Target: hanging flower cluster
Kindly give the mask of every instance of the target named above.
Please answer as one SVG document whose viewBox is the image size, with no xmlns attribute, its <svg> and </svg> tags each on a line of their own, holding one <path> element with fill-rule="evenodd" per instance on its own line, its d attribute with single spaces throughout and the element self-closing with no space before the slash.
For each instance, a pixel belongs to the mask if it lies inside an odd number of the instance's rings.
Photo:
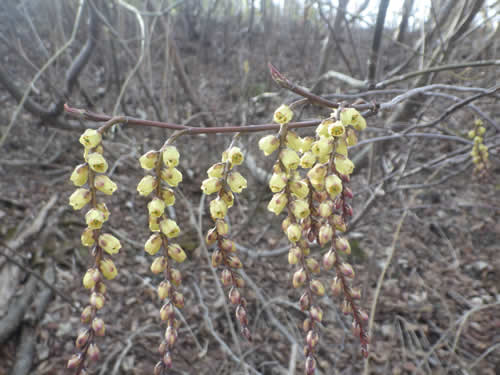
<svg viewBox="0 0 500 375">
<path fill-rule="evenodd" d="M 155 175 L 148 175 L 142 178 L 137 187 L 139 194 L 143 196 L 152 196 L 147 206 L 149 215 L 149 228 L 152 233 L 144 246 L 145 251 L 151 255 L 161 254 L 152 261 L 150 269 L 153 274 L 163 274 L 163 279 L 157 289 L 157 294 L 163 305 L 160 310 L 160 319 L 167 324 L 164 337 L 158 349 L 162 358 L 156 365 L 154 369 L 154 375 L 165 374 L 167 369 L 172 368 L 172 352 L 174 345 L 177 340 L 180 323 L 175 317 L 175 307 L 184 308 L 184 296 L 178 289 L 182 280 L 181 272 L 173 267 L 172 260 L 181 264 L 186 258 L 186 254 L 180 245 L 171 241 L 180 234 L 180 229 L 175 220 L 169 218 L 165 210 L 167 206 L 172 206 L 175 202 L 175 195 L 171 187 L 176 187 L 182 180 L 182 174 L 176 167 L 179 162 L 179 151 L 168 142 L 158 151 L 150 151 L 143 155 L 139 160 L 142 168 L 149 171 L 153 171 Z"/>
<path fill-rule="evenodd" d="M 240 148 L 231 146 L 222 154 L 222 162 L 217 163 L 210 167 L 207 172 L 208 178 L 203 181 L 201 188 L 204 194 L 209 195 L 217 193 L 217 197 L 210 202 L 209 206 L 210 214 L 215 223 L 214 227 L 209 230 L 206 236 L 207 245 L 215 245 L 215 249 L 212 254 L 212 266 L 222 268 L 221 279 L 223 285 L 230 288 L 228 296 L 230 303 L 236 306 L 235 315 L 240 324 L 242 335 L 250 340 L 251 336 L 249 328 L 246 307 L 247 303 L 240 290 L 244 285 L 244 281 L 237 272 L 243 265 L 236 253 L 236 245 L 229 237 L 229 226 L 225 219 L 228 209 L 234 205 L 234 193 L 241 193 L 247 186 L 247 180 L 232 168 L 243 163 L 244 157 Z"/>
<path fill-rule="evenodd" d="M 310 244 L 316 243 L 323 247 L 330 246 L 323 258 L 323 268 L 327 270 L 334 269 L 336 274 L 331 284 L 331 291 L 334 296 L 343 296 L 342 312 L 353 317 L 353 332 L 360 338 L 363 352 L 366 353 L 368 340 L 363 329 L 363 322 L 367 319 L 367 315 L 357 307 L 356 301 L 361 297 L 358 289 L 352 288 L 350 284 L 354 276 L 353 266 L 342 260 L 341 254 L 350 254 L 349 242 L 339 234 L 347 230 L 346 220 L 352 215 L 352 209 L 346 200 L 352 198 L 352 192 L 347 185 L 350 175 L 354 169 L 354 165 L 348 157 L 348 147 L 357 143 L 356 130 L 363 130 L 366 126 L 366 121 L 354 108 L 347 108 L 335 111 L 330 118 L 325 119 L 316 129 L 316 138 L 308 137 L 302 138 L 292 131 L 288 130 L 287 123 L 293 118 L 293 113 L 289 107 L 282 105 L 275 111 L 274 120 L 282 125 L 278 136 L 269 135 L 259 140 L 259 146 L 266 156 L 279 149 L 278 159 L 273 168 L 273 173 L 269 182 L 269 188 L 274 194 L 267 208 L 278 216 L 287 208 L 287 216 L 282 223 L 282 228 L 292 246 L 288 255 L 288 262 L 297 267 L 292 279 L 293 288 L 305 288 L 298 302 L 302 311 L 308 314 L 302 325 L 306 336 L 304 352 L 306 356 L 305 368 L 306 374 L 314 374 L 316 367 L 315 351 L 319 342 L 319 333 L 316 325 L 322 321 L 323 312 L 315 298 L 325 294 L 325 286 L 319 279 L 321 265 L 311 252 Z M 299 167 L 308 171 L 305 179 L 299 172 Z"/>
<path fill-rule="evenodd" d="M 113 280 L 117 275 L 117 268 L 109 256 L 118 253 L 121 247 L 120 241 L 112 235 L 101 231 L 104 222 L 108 220 L 110 214 L 105 202 L 98 202 L 98 192 L 110 195 L 116 191 L 117 185 L 107 176 L 103 174 L 108 170 L 108 165 L 103 155 L 102 136 L 99 131 L 88 129 L 81 136 L 79 140 L 84 147 L 84 157 L 85 163 L 77 166 L 72 173 L 70 178 L 74 185 L 78 187 L 69 199 L 69 204 L 76 210 L 82 209 L 89 204 L 90 208 L 85 215 L 86 227 L 81 236 L 81 241 L 84 246 L 89 247 L 92 258 L 92 266 L 86 272 L 83 278 L 83 286 L 90 291 L 89 303 L 83 310 L 81 314 L 81 322 L 89 325 L 86 329 L 82 330 L 78 336 L 75 344 L 79 352 L 71 357 L 66 366 L 71 369 L 76 369 L 75 373 L 81 375 L 88 374 L 86 367 L 86 358 L 97 362 L 100 352 L 95 340 L 95 336 L 105 336 L 105 325 L 103 320 L 97 316 L 97 311 L 103 308 L 106 298 L 106 286 L 103 279 Z"/>
<path fill-rule="evenodd" d="M 479 119 L 474 122 L 474 129 L 468 132 L 468 137 L 473 140 L 474 144 L 471 152 L 470 152 L 473 162 L 475 166 L 474 171 L 479 177 L 485 176 L 488 172 L 490 162 L 489 161 L 489 156 L 488 147 L 484 143 L 484 135 L 486 131 L 482 121 Z"/>
</svg>

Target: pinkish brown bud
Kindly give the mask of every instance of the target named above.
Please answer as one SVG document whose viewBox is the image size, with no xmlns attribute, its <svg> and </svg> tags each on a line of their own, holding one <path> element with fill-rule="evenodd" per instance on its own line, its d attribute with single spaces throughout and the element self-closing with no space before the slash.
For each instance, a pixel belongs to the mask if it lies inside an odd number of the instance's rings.
<svg viewBox="0 0 500 375">
<path fill-rule="evenodd" d="M 246 309 L 241 305 L 238 305 L 235 312 L 236 317 L 242 326 L 246 326 L 248 325 L 248 321 Z"/>
<path fill-rule="evenodd" d="M 233 305 L 236 305 L 240 304 L 241 299 L 241 295 L 238 289 L 233 287 L 232 287 L 229 292 L 228 297 L 230 301 Z"/>
<path fill-rule="evenodd" d="M 241 332 L 241 333 L 248 341 L 252 341 L 251 333 L 248 327 L 244 326 L 246 327 L 242 327 Z"/>
<path fill-rule="evenodd" d="M 158 348 L 158 352 L 163 356 L 166 352 L 168 350 L 168 346 L 167 341 L 163 340 L 162 340 Z"/>
<path fill-rule="evenodd" d="M 307 333 L 306 340 L 306 341 L 308 345 L 311 349 L 314 349 L 317 345 L 319 341 L 319 337 L 318 333 L 312 330 L 311 330 Z"/>
<path fill-rule="evenodd" d="M 336 262 L 336 255 L 334 251 L 330 250 L 328 252 L 324 254 L 323 259 L 323 267 L 326 269 L 324 270 L 328 270 L 332 269 Z"/>
<path fill-rule="evenodd" d="M 239 276 L 235 275 L 234 278 L 234 282 L 236 287 L 241 288 L 243 288 L 245 284 L 245 281 Z"/>
<path fill-rule="evenodd" d="M 221 248 L 223 251 L 232 253 L 236 252 L 236 246 L 234 242 L 228 239 L 223 239 L 221 242 Z"/>
<path fill-rule="evenodd" d="M 306 332 L 310 331 L 313 326 L 312 322 L 310 318 L 308 318 L 304 320 L 303 324 L 303 328 L 304 332 Z"/>
<path fill-rule="evenodd" d="M 352 206 L 348 205 L 350 204 L 345 204 L 344 207 L 344 212 L 346 216 L 351 216 L 353 215 L 353 211 Z"/>
<path fill-rule="evenodd" d="M 67 367 L 68 369 L 72 369 L 76 368 L 81 364 L 83 359 L 81 354 L 75 354 L 68 360 Z"/>
<path fill-rule="evenodd" d="M 179 292 L 174 292 L 174 293 L 172 297 L 172 301 L 177 308 L 182 309 L 184 306 L 184 295 Z"/>
<path fill-rule="evenodd" d="M 212 228 L 208 231 L 205 239 L 207 244 L 207 245 L 211 245 L 215 243 L 217 241 L 218 235 L 216 227 Z"/>
<path fill-rule="evenodd" d="M 340 268 L 341 273 L 346 277 L 349 278 L 354 278 L 355 275 L 354 271 L 352 267 L 349 263 L 342 263 L 339 268 Z"/>
<path fill-rule="evenodd" d="M 302 268 L 301 268 L 294 273 L 292 281 L 293 285 L 294 288 L 298 288 L 303 285 L 306 280 L 306 273 L 304 269 Z"/>
<path fill-rule="evenodd" d="M 306 375 L 312 375 L 315 373 L 316 365 L 316 361 L 312 356 L 308 356 L 305 363 L 305 369 Z"/>
<path fill-rule="evenodd" d="M 96 336 L 104 336 L 105 334 L 105 326 L 104 321 L 100 318 L 94 318 L 91 325 L 94 332 Z"/>
<path fill-rule="evenodd" d="M 175 286 L 179 286 L 180 285 L 182 281 L 182 277 L 181 272 L 177 269 L 172 268 L 170 271 L 170 277 L 171 281 Z"/>
<path fill-rule="evenodd" d="M 170 326 L 168 326 L 165 332 L 165 340 L 167 344 L 168 347 L 171 348 L 173 347 L 177 339 L 178 335 L 177 331 L 174 327 Z"/>
<path fill-rule="evenodd" d="M 321 308 L 315 305 L 313 305 L 310 310 L 310 314 L 311 318 L 312 319 L 316 321 L 321 322 L 323 317 L 323 312 Z"/>
<path fill-rule="evenodd" d="M 91 307 L 90 305 L 85 307 L 81 314 L 81 322 L 85 324 L 91 323 L 90 322 L 92 318 L 93 312 L 92 305 Z"/>
<path fill-rule="evenodd" d="M 325 294 L 325 288 L 321 282 L 322 281 L 316 280 L 312 280 L 310 283 L 310 289 L 315 295 L 322 296 Z"/>
<path fill-rule="evenodd" d="M 360 321 L 367 322 L 369 318 L 366 312 L 362 310 L 358 310 L 358 314 L 360 319 L 362 320 Z"/>
<path fill-rule="evenodd" d="M 345 197 L 348 198 L 353 198 L 353 194 L 352 190 L 348 187 L 344 186 L 343 191 Z"/>
<path fill-rule="evenodd" d="M 238 269 L 242 268 L 242 263 L 240 259 L 236 256 L 233 255 L 228 257 L 228 263 L 229 267 Z"/>
<path fill-rule="evenodd" d="M 170 352 L 166 352 L 162 359 L 163 363 L 164 364 L 166 368 L 171 368 L 173 363 L 172 358 Z"/>
<path fill-rule="evenodd" d="M 332 282 L 331 287 L 331 291 L 333 296 L 337 297 L 341 295 L 343 290 L 342 286 L 342 282 L 340 278 L 336 277 L 335 277 Z"/>
<path fill-rule="evenodd" d="M 346 300 L 344 300 L 342 304 L 341 309 L 344 315 L 350 315 L 352 312 L 352 307 L 350 303 Z"/>
<path fill-rule="evenodd" d="M 171 302 L 167 302 L 169 303 L 164 304 L 160 310 L 160 317 L 162 321 L 166 321 L 171 319 L 175 314 L 175 311 L 173 306 Z"/>
<path fill-rule="evenodd" d="M 221 263 L 223 259 L 223 255 L 221 250 L 217 249 L 212 254 L 211 260 L 212 264 L 212 267 L 218 267 Z"/>
<path fill-rule="evenodd" d="M 89 339 L 90 335 L 90 333 L 88 329 L 86 329 L 86 330 L 80 333 L 77 338 L 75 342 L 75 347 L 76 345 L 77 349 L 80 349 L 86 345 Z"/>
<path fill-rule="evenodd" d="M 223 270 L 221 276 L 221 281 L 224 286 L 228 286 L 232 284 L 233 280 L 232 274 L 230 270 L 226 268 L 226 269 Z"/>
<path fill-rule="evenodd" d="M 301 310 L 304 311 L 308 310 L 310 306 L 311 302 L 311 299 L 309 293 L 305 292 L 306 293 L 303 293 L 299 301 L 299 305 Z"/>
<path fill-rule="evenodd" d="M 154 370 L 154 375 L 161 375 L 163 371 L 164 367 L 164 365 L 162 361 L 160 361 L 155 365 Z"/>
<path fill-rule="evenodd" d="M 320 266 L 318 261 L 313 258 L 307 258 L 305 261 L 305 263 L 309 271 L 315 274 L 321 273 L 320 272 Z"/>
<path fill-rule="evenodd" d="M 95 343 L 91 343 L 89 347 L 87 353 L 88 357 L 90 360 L 95 362 L 99 360 L 100 355 L 100 351 L 98 347 Z"/>
<path fill-rule="evenodd" d="M 361 331 L 359 324 L 355 321 L 353 319 L 351 327 L 353 335 L 356 337 L 360 337 Z"/>
<path fill-rule="evenodd" d="M 361 299 L 361 292 L 359 288 L 352 288 L 351 291 L 351 295 L 352 299 L 357 300 Z"/>
</svg>

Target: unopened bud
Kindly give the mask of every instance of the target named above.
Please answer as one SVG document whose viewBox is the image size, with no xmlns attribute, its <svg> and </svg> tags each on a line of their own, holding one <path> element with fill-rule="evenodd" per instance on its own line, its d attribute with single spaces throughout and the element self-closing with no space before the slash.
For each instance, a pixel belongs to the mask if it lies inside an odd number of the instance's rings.
<svg viewBox="0 0 500 375">
<path fill-rule="evenodd" d="M 90 299 L 90 304 L 98 310 L 102 308 L 104 305 L 105 299 L 103 295 L 95 292 L 91 294 Z"/>
<path fill-rule="evenodd" d="M 211 260 L 212 262 L 212 267 L 218 267 L 221 263 L 223 259 L 223 255 L 221 250 L 217 249 L 212 254 Z"/>
<path fill-rule="evenodd" d="M 91 321 L 93 313 L 92 312 L 92 306 L 89 305 L 85 307 L 81 314 L 81 316 L 80 318 L 82 323 L 87 324 Z"/>
<path fill-rule="evenodd" d="M 326 218 L 332 215 L 334 206 L 333 202 L 331 200 L 327 200 L 325 201 L 324 201 L 319 205 L 318 212 L 321 217 L 325 217 Z"/>
<path fill-rule="evenodd" d="M 351 205 L 347 204 L 345 204 L 344 207 L 344 211 L 345 215 L 350 217 L 351 216 L 353 215 L 353 210 Z"/>
<path fill-rule="evenodd" d="M 343 193 L 344 191 L 344 197 L 349 198 L 353 198 L 353 194 L 352 190 L 348 187 L 344 186 Z"/>
<path fill-rule="evenodd" d="M 306 341 L 310 348 L 313 349 L 316 347 L 319 342 L 319 336 L 317 332 L 312 330 L 311 330 L 307 333 L 306 340 Z"/>
<path fill-rule="evenodd" d="M 313 305 L 310 310 L 310 314 L 311 318 L 312 319 L 316 321 L 321 322 L 323 317 L 323 312 L 321 308 L 317 306 Z"/>
<path fill-rule="evenodd" d="M 332 238 L 334 233 L 332 228 L 329 224 L 325 224 L 320 227 L 320 228 L 318 236 L 318 240 L 320 245 L 323 246 L 327 244 Z"/>
<path fill-rule="evenodd" d="M 174 292 L 174 293 L 172 297 L 172 301 L 177 308 L 182 309 L 184 306 L 184 295 L 179 292 Z"/>
<path fill-rule="evenodd" d="M 304 269 L 302 268 L 301 268 L 294 273 L 292 282 L 294 288 L 297 288 L 303 285 L 306 280 L 306 273 Z"/>
<path fill-rule="evenodd" d="M 217 219 L 216 222 L 216 229 L 219 235 L 224 236 L 228 234 L 229 228 L 228 224 L 223 220 L 221 219 Z"/>
<path fill-rule="evenodd" d="M 367 313 L 365 311 L 361 310 L 359 310 L 358 313 L 359 317 L 363 322 L 367 322 L 369 318 Z"/>
<path fill-rule="evenodd" d="M 302 230 L 301 226 L 298 224 L 292 224 L 288 226 L 287 231 L 287 236 L 289 240 L 290 241 L 294 243 L 298 241 L 301 238 Z"/>
<path fill-rule="evenodd" d="M 351 297 L 355 300 L 357 300 L 361 299 L 361 292 L 359 288 L 352 288 L 351 291 Z"/>
<path fill-rule="evenodd" d="M 356 337 L 360 337 L 361 331 L 361 329 L 358 323 L 354 320 L 353 319 L 351 327 L 353 335 Z"/>
<path fill-rule="evenodd" d="M 224 286 L 228 286 L 231 285 L 233 280 L 231 271 L 227 268 L 223 270 L 221 276 L 221 281 Z"/>
<path fill-rule="evenodd" d="M 105 334 L 105 326 L 104 321 L 100 318 L 94 318 L 91 325 L 94 332 L 96 336 L 104 336 Z"/>
<path fill-rule="evenodd" d="M 230 301 L 233 305 L 236 305 L 240 304 L 241 296 L 241 295 L 238 289 L 233 287 L 232 287 L 229 292 L 228 297 Z"/>
<path fill-rule="evenodd" d="M 99 360 L 100 355 L 100 351 L 98 347 L 95 343 L 91 343 L 89 347 L 87 353 L 88 356 L 90 360 L 95 362 Z"/>
<path fill-rule="evenodd" d="M 306 332 L 310 331 L 312 327 L 312 322 L 310 318 L 306 318 L 303 323 L 303 331 Z"/>
<path fill-rule="evenodd" d="M 179 263 L 183 263 L 186 258 L 186 254 L 182 248 L 177 244 L 172 244 L 168 246 L 167 251 L 169 256 L 174 260 Z"/>
<path fill-rule="evenodd" d="M 238 305 L 236 309 L 235 314 L 237 318 L 241 325 L 245 326 L 248 325 L 248 321 L 246 309 L 241 305 Z"/>
<path fill-rule="evenodd" d="M 144 246 L 145 251 L 150 255 L 154 255 L 158 252 L 161 247 L 162 243 L 162 239 L 161 234 L 157 233 L 153 233 L 146 242 Z"/>
<path fill-rule="evenodd" d="M 173 347 L 178 336 L 177 330 L 173 327 L 172 326 L 168 326 L 165 332 L 165 340 L 167 344 L 168 347 L 171 348 Z"/>
<path fill-rule="evenodd" d="M 333 218 L 333 222 L 335 226 L 335 228 L 341 232 L 345 232 L 347 229 L 347 227 L 344 220 L 343 220 L 342 216 L 338 215 L 334 215 Z"/>
<path fill-rule="evenodd" d="M 177 269 L 171 268 L 170 273 L 170 278 L 173 284 L 178 287 L 181 283 L 182 281 L 182 277 L 181 272 Z"/>
<path fill-rule="evenodd" d="M 216 228 L 211 228 L 207 233 L 205 240 L 206 240 L 207 245 L 211 245 L 215 243 L 218 237 L 218 234 Z"/>
<path fill-rule="evenodd" d="M 337 297 L 341 295 L 343 291 L 341 278 L 335 277 L 332 282 L 331 287 L 331 291 L 333 296 Z"/>
<path fill-rule="evenodd" d="M 328 252 L 324 254 L 323 259 L 323 266 L 325 269 L 326 270 L 330 270 L 335 265 L 336 261 L 336 255 L 334 251 L 330 250 Z"/>
<path fill-rule="evenodd" d="M 160 318 L 162 321 L 166 321 L 169 320 L 175 315 L 175 311 L 173 306 L 171 302 L 168 302 L 161 307 L 160 312 Z"/>
<path fill-rule="evenodd" d="M 168 262 L 166 257 L 162 256 L 155 258 L 151 265 L 150 269 L 152 273 L 156 274 L 160 274 L 161 273 L 166 269 L 167 265 Z"/>
<path fill-rule="evenodd" d="M 317 280 L 312 280 L 310 283 L 310 288 L 313 293 L 319 296 L 323 296 L 325 293 L 325 289 L 321 281 Z"/>
<path fill-rule="evenodd" d="M 316 361 L 312 356 L 308 356 L 305 363 L 305 371 L 306 375 L 312 375 L 315 373 L 316 365 Z"/>
<path fill-rule="evenodd" d="M 90 335 L 90 333 L 88 329 L 86 329 L 86 330 L 80 333 L 77 338 L 75 342 L 75 347 L 76 345 L 77 349 L 80 349 L 86 345 L 89 339 Z"/>
<path fill-rule="evenodd" d="M 67 367 L 68 369 L 72 369 L 76 368 L 81 364 L 83 359 L 81 354 L 75 354 L 68 360 Z"/>
<path fill-rule="evenodd" d="M 307 258 L 305 261 L 307 267 L 309 271 L 315 274 L 321 273 L 320 272 L 320 267 L 319 263 L 316 259 L 312 258 Z"/>
<path fill-rule="evenodd" d="M 242 268 L 242 263 L 240 259 L 236 256 L 233 255 L 228 257 L 228 265 L 229 267 L 238 269 Z"/>
<path fill-rule="evenodd" d="M 349 315 L 353 312 L 351 304 L 346 300 L 344 298 L 344 300 L 341 306 L 341 309 L 344 315 Z"/>
<path fill-rule="evenodd" d="M 311 299 L 309 293 L 305 292 L 305 294 L 304 292 L 300 298 L 299 303 L 299 305 L 301 310 L 304 311 L 308 310 L 311 304 Z"/>
<path fill-rule="evenodd" d="M 162 281 L 159 285 L 157 289 L 157 293 L 160 300 L 162 300 L 168 297 L 170 293 L 172 286 L 170 282 L 168 281 Z"/>
<path fill-rule="evenodd" d="M 339 251 L 345 254 L 349 255 L 351 252 L 351 248 L 348 240 L 342 237 L 337 237 L 335 241 L 335 248 Z"/>
<path fill-rule="evenodd" d="M 234 242 L 226 238 L 224 238 L 221 242 L 221 249 L 226 252 L 234 253 L 236 250 L 236 246 Z"/>
<path fill-rule="evenodd" d="M 342 263 L 340 266 L 340 270 L 343 275 L 348 278 L 354 278 L 355 274 L 352 266 L 348 263 Z"/>
<path fill-rule="evenodd" d="M 166 368 L 171 368 L 173 363 L 171 355 L 169 351 L 167 351 L 163 357 L 162 359 L 163 363 L 164 364 Z"/>
<path fill-rule="evenodd" d="M 244 280 L 239 276 L 234 276 L 234 282 L 236 286 L 236 287 L 241 288 L 243 288 L 245 284 Z"/>
</svg>

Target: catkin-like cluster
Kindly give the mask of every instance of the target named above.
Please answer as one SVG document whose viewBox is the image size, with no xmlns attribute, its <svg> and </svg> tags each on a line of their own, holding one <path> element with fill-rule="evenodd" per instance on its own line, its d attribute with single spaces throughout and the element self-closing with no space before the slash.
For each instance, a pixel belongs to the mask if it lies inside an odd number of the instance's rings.
<svg viewBox="0 0 500 375">
<path fill-rule="evenodd" d="M 292 278 L 293 287 L 304 289 L 298 303 L 307 316 L 303 323 L 306 340 L 304 351 L 306 357 L 305 372 L 309 375 L 314 373 L 316 368 L 315 352 L 319 342 L 319 332 L 316 325 L 322 321 L 323 311 L 316 299 L 325 294 L 324 283 L 319 279 L 321 265 L 309 246 L 316 244 L 323 248 L 330 246 L 322 258 L 323 268 L 327 270 L 335 269 L 336 276 L 331 283 L 332 295 L 343 297 L 342 312 L 353 317 L 353 332 L 360 338 L 363 352 L 367 350 L 367 338 L 363 328 L 363 323 L 367 318 L 367 314 L 360 310 L 356 303 L 360 297 L 360 291 L 351 287 L 351 281 L 354 277 L 354 268 L 341 257 L 350 253 L 350 244 L 340 233 L 347 231 L 347 220 L 352 214 L 352 209 L 347 200 L 354 196 L 348 186 L 349 176 L 354 171 L 354 165 L 348 157 L 348 147 L 357 143 L 356 131 L 363 130 L 366 126 L 366 121 L 354 108 L 347 108 L 334 111 L 331 117 L 323 120 L 316 130 L 316 138 L 310 137 L 302 138 L 292 131 L 288 130 L 287 123 L 293 118 L 293 112 L 288 106 L 282 105 L 275 111 L 274 120 L 282 125 L 278 136 L 270 135 L 262 138 L 259 142 L 259 146 L 266 156 L 278 150 L 278 159 L 274 165 L 269 187 L 274 194 L 267 208 L 278 216 L 287 208 L 287 216 L 282 223 L 282 228 L 292 246 L 288 255 L 289 264 L 297 266 Z M 308 170 L 304 178 L 300 173 L 300 169 Z"/>
<path fill-rule="evenodd" d="M 160 310 L 160 318 L 167 325 L 163 339 L 160 344 L 158 349 L 162 358 L 156 365 L 154 369 L 154 375 L 166 374 L 166 370 L 172 367 L 172 352 L 174 345 L 177 340 L 180 321 L 175 318 L 175 308 L 184 308 L 184 296 L 178 289 L 182 280 L 181 271 L 173 267 L 172 261 L 182 263 L 186 258 L 186 254 L 179 244 L 172 242 L 180 233 L 180 229 L 176 222 L 167 215 L 165 207 L 175 205 L 175 196 L 172 187 L 176 187 L 182 180 L 182 174 L 176 167 L 179 163 L 179 151 L 168 142 L 158 151 L 150 151 L 143 155 L 139 160 L 142 168 L 149 171 L 153 171 L 154 175 L 148 175 L 142 178 L 137 187 L 139 195 L 152 197 L 147 206 L 149 215 L 149 228 L 152 233 L 144 245 L 145 251 L 151 255 L 161 254 L 154 258 L 150 268 L 152 273 L 163 275 L 163 279 L 157 289 L 157 294 L 163 305 Z"/>
<path fill-rule="evenodd" d="M 85 163 L 77 166 L 72 173 L 70 178 L 74 185 L 78 187 L 69 199 L 69 203 L 76 211 L 90 205 L 85 217 L 87 227 L 81 235 L 81 241 L 84 246 L 89 247 L 92 258 L 92 264 L 86 272 L 83 278 L 83 286 L 90 291 L 89 303 L 83 310 L 81 314 L 81 322 L 90 325 L 79 333 L 75 344 L 79 352 L 71 357 L 67 364 L 68 368 L 75 369 L 75 374 L 80 375 L 88 374 L 86 367 L 86 358 L 96 362 L 100 356 L 100 351 L 95 341 L 95 336 L 105 336 L 105 325 L 103 320 L 97 316 L 97 311 L 103 308 L 106 298 L 106 286 L 103 279 L 113 280 L 117 275 L 117 268 L 109 256 L 118 253 L 121 247 L 120 241 L 112 235 L 101 231 L 104 222 L 108 220 L 110 213 L 105 203 L 97 201 L 98 192 L 109 196 L 116 191 L 117 186 L 109 177 L 104 174 L 108 169 L 108 165 L 103 155 L 102 137 L 99 131 L 88 129 L 81 136 L 79 140 L 84 147 L 84 157 Z"/>
<path fill-rule="evenodd" d="M 230 147 L 222 154 L 222 161 L 211 166 L 207 172 L 208 178 L 203 181 L 201 188 L 204 194 L 209 195 L 217 193 L 217 197 L 210 202 L 209 207 L 210 214 L 215 223 L 214 227 L 209 230 L 206 236 L 207 245 L 216 245 L 212 255 L 212 267 L 221 267 L 221 282 L 226 287 L 230 287 L 228 298 L 231 303 L 236 306 L 235 315 L 240 324 L 242 335 L 250 340 L 251 336 L 249 328 L 246 307 L 247 303 L 241 292 L 245 282 L 237 272 L 243 265 L 236 253 L 236 245 L 229 237 L 229 226 L 225 219 L 228 209 L 234 205 L 234 193 L 241 193 L 247 186 L 247 181 L 240 173 L 235 171 L 232 167 L 242 164 L 245 158 L 239 147 Z"/>
<path fill-rule="evenodd" d="M 483 177 L 488 173 L 489 165 L 489 156 L 488 147 L 484 143 L 484 136 L 486 132 L 486 128 L 484 126 L 482 121 L 479 119 L 474 122 L 474 129 L 468 132 L 468 137 L 473 140 L 474 144 L 470 154 L 472 158 L 473 162 L 475 166 L 474 171 L 479 177 Z"/>
</svg>

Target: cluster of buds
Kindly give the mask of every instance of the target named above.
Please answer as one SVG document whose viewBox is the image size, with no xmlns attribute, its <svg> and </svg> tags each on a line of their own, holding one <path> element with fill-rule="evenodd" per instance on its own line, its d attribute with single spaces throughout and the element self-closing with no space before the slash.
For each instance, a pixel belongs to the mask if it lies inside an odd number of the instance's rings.
<svg viewBox="0 0 500 375">
<path fill-rule="evenodd" d="M 240 324 L 242 335 L 250 341 L 251 335 L 248 325 L 248 320 L 246 307 L 247 303 L 240 290 L 244 285 L 244 281 L 236 271 L 242 267 L 242 262 L 236 254 L 236 245 L 229 237 L 229 226 L 225 219 L 228 209 L 234 205 L 234 193 L 241 193 L 247 186 L 247 180 L 232 168 L 243 163 L 244 158 L 240 148 L 231 146 L 222 154 L 222 161 L 211 166 L 207 172 L 208 178 L 203 181 L 201 188 L 204 194 L 209 195 L 217 193 L 217 197 L 211 201 L 209 206 L 210 214 L 215 223 L 214 227 L 207 232 L 206 241 L 208 245 L 216 245 L 212 255 L 212 266 L 222 268 L 221 281 L 225 287 L 230 287 L 228 298 L 231 303 L 236 306 L 235 315 Z"/>
<path fill-rule="evenodd" d="M 177 186 L 182 180 L 182 174 L 176 167 L 179 162 L 179 151 L 168 142 L 158 151 L 150 151 L 143 155 L 139 160 L 142 168 L 149 171 L 153 171 L 154 175 L 148 175 L 142 178 L 137 187 L 139 194 L 143 196 L 152 196 L 147 206 L 149 215 L 149 228 L 152 233 L 146 242 L 144 248 L 147 253 L 151 255 L 161 254 L 154 259 L 150 267 L 152 274 L 163 274 L 163 279 L 157 289 L 158 298 L 163 302 L 160 312 L 160 318 L 167 325 L 163 339 L 158 349 L 162 358 L 156 365 L 153 374 L 158 375 L 166 373 L 167 369 L 172 368 L 172 352 L 174 345 L 177 340 L 180 323 L 175 317 L 175 307 L 184 308 L 184 296 L 178 289 L 182 280 L 181 272 L 172 266 L 172 260 L 181 264 L 186 258 L 186 254 L 180 245 L 171 241 L 180 234 L 180 229 L 176 222 L 169 217 L 165 211 L 167 206 L 172 206 L 175 202 L 174 192 L 171 188 Z"/>
<path fill-rule="evenodd" d="M 479 119 L 474 122 L 474 129 L 468 132 L 468 137 L 473 140 L 474 144 L 471 152 L 470 152 L 473 162 L 475 166 L 474 171 L 479 177 L 483 177 L 488 173 L 489 165 L 489 156 L 488 147 L 484 143 L 484 135 L 486 131 L 482 121 Z"/>
<path fill-rule="evenodd" d="M 76 340 L 76 346 L 79 352 L 68 361 L 67 367 L 74 370 L 77 375 L 89 374 L 86 368 L 86 359 L 97 361 L 101 352 L 95 342 L 95 336 L 105 336 L 105 325 L 102 319 L 97 316 L 97 311 L 103 308 L 106 297 L 106 286 L 103 279 L 113 280 L 117 275 L 117 270 L 115 264 L 108 256 L 118 253 L 121 247 L 120 240 L 108 233 L 101 233 L 102 224 L 109 219 L 109 212 L 104 202 L 99 203 L 97 199 L 97 191 L 101 192 L 107 195 L 112 195 L 118 186 L 107 176 L 103 174 L 108 170 L 108 165 L 103 156 L 102 136 L 99 131 L 89 129 L 82 134 L 79 140 L 84 147 L 84 163 L 75 168 L 70 178 L 74 185 L 78 187 L 69 199 L 69 203 L 75 210 L 79 210 L 90 204 L 90 208 L 86 213 L 85 218 L 87 227 L 81 235 L 81 241 L 83 245 L 90 248 L 90 253 L 93 259 L 92 264 L 83 277 L 83 286 L 90 291 L 89 303 L 83 310 L 81 316 L 81 322 L 90 325 L 80 333 Z"/>
<path fill-rule="evenodd" d="M 298 267 L 292 278 L 293 288 L 306 287 L 299 301 L 300 308 L 308 315 L 303 324 L 306 337 L 304 352 L 306 357 L 305 368 L 306 374 L 314 374 L 316 366 L 315 351 L 319 342 L 317 326 L 322 320 L 323 312 L 319 305 L 314 302 L 314 297 L 325 295 L 325 287 L 319 279 L 321 265 L 311 252 L 309 244 L 316 243 L 324 248 L 330 243 L 330 248 L 323 258 L 323 266 L 326 270 L 335 269 L 336 277 L 332 283 L 332 293 L 337 296 L 343 294 L 342 310 L 346 314 L 352 315 L 354 332 L 361 339 L 362 349 L 365 354 L 368 340 L 363 329 L 363 322 L 368 316 L 356 306 L 356 300 L 360 298 L 360 292 L 350 286 L 350 281 L 354 276 L 353 267 L 342 259 L 340 254 L 350 254 L 349 242 L 338 234 L 347 231 L 347 220 L 352 214 L 352 208 L 346 201 L 353 196 L 352 192 L 346 185 L 349 181 L 349 175 L 354 171 L 354 165 L 348 157 L 348 147 L 357 143 L 356 130 L 363 130 L 366 126 L 366 121 L 355 109 L 351 108 L 335 111 L 331 117 L 322 121 L 316 130 L 316 138 L 308 137 L 302 138 L 288 129 L 287 124 L 293 116 L 291 109 L 283 105 L 275 111 L 274 121 L 282 124 L 279 136 L 270 135 L 260 139 L 259 146 L 266 156 L 272 154 L 275 150 L 279 150 L 278 159 L 274 166 L 269 186 L 274 194 L 268 206 L 269 210 L 278 215 L 287 207 L 288 215 L 282 224 L 282 228 L 292 245 L 288 255 L 289 263 Z M 298 171 L 299 167 L 308 170 L 306 178 L 302 178 Z"/>
</svg>

